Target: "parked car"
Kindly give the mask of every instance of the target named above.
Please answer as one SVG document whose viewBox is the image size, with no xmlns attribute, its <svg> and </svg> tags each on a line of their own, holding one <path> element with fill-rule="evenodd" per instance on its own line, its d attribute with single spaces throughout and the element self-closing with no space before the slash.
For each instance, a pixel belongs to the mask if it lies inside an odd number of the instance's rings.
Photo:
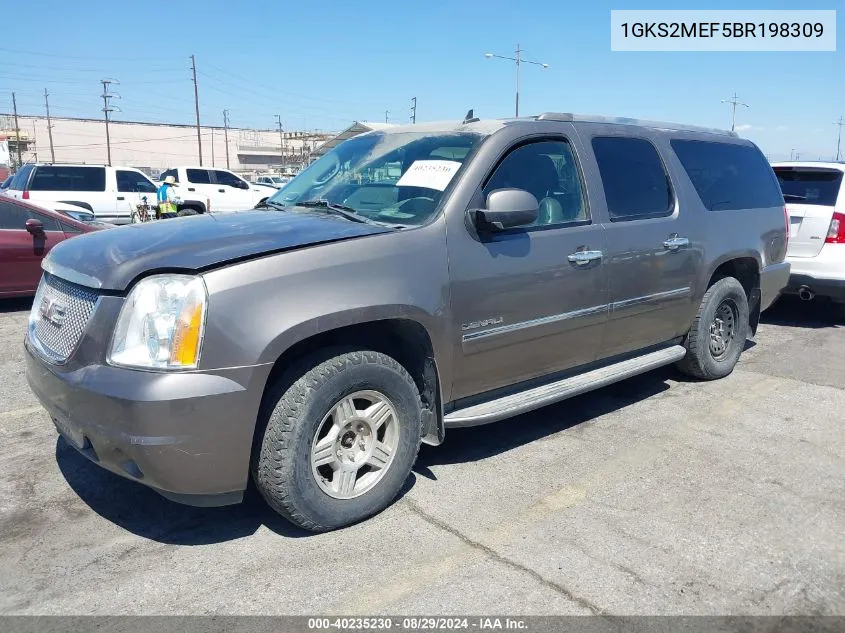
<svg viewBox="0 0 845 633">
<path fill-rule="evenodd" d="M 161 173 L 162 182 L 167 176 L 174 176 L 178 185 L 178 195 L 184 200 L 191 196 L 198 196 L 207 200 L 207 204 L 185 202 L 179 208 L 192 208 L 199 213 L 206 213 L 209 209 L 214 212 L 240 210 L 252 208 L 261 203 L 276 192 L 275 188 L 264 185 L 251 184 L 228 170 L 217 168 L 193 167 L 175 167 Z"/>
<path fill-rule="evenodd" d="M 279 189 L 290 181 L 290 178 L 278 175 L 265 175 L 257 177 L 256 184 L 264 185 Z"/>
<path fill-rule="evenodd" d="M 42 274 L 41 264 L 44 257 L 58 244 L 72 237 L 105 228 L 94 223 L 81 222 L 71 217 L 35 204 L 31 204 L 3 196 L 0 200 L 0 297 L 32 296 L 35 292 Z"/>
<path fill-rule="evenodd" d="M 787 258 L 791 265 L 790 281 L 784 292 L 798 296 L 804 300 L 811 300 L 817 297 L 825 297 L 841 307 L 845 307 L 845 177 L 845 162 L 774 162 L 773 167 L 781 186 L 790 220 L 790 234 Z"/>
<path fill-rule="evenodd" d="M 155 204 L 156 187 L 144 173 L 134 168 L 90 165 L 58 164 L 36 164 L 23 165 L 15 175 L 6 193 L 16 199 L 47 203 L 60 202 L 77 206 L 91 211 L 101 220 L 105 220 L 118 224 L 131 223 L 131 214 L 145 196 L 151 204 Z"/>
<path fill-rule="evenodd" d="M 200 216 L 88 235 L 54 249 L 47 260 L 35 306 L 59 304 L 72 325 L 55 324 L 36 306 L 26 339 L 28 381 L 67 441 L 101 466 L 183 503 L 212 506 L 240 502 L 250 474 L 271 507 L 304 529 L 320 531 L 346 526 L 381 511 L 399 494 L 422 443 L 443 443 L 447 428 L 499 421 L 667 364 L 704 381 L 730 375 L 759 319 L 789 280 L 784 202 L 772 169 L 756 145 L 731 133 L 668 124 L 549 113 L 533 118 L 390 128 L 353 137 L 328 151 L 258 209 L 214 217 Z"/>
</svg>

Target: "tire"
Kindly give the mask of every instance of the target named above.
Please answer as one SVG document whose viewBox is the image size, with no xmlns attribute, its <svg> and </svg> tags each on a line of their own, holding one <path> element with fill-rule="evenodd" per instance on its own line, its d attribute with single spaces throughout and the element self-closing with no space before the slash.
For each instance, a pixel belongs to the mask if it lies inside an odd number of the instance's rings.
<svg viewBox="0 0 845 633">
<path fill-rule="evenodd" d="M 706 292 L 685 341 L 687 355 L 675 365 L 681 372 L 692 377 L 704 380 L 712 380 L 725 377 L 732 372 L 745 346 L 749 328 L 749 309 L 744 287 L 734 277 L 725 277 L 715 282 Z M 717 312 L 721 321 L 721 332 L 728 336 L 719 336 Z M 728 322 L 726 310 L 730 311 L 733 322 L 732 327 Z M 715 335 L 711 337 L 711 324 Z"/>
<path fill-rule="evenodd" d="M 393 358 L 373 350 L 325 350 L 305 361 L 292 376 L 282 378 L 270 387 L 262 404 L 260 422 L 268 422 L 263 437 L 254 451 L 252 470 L 257 489 L 272 509 L 299 527 L 316 533 L 348 526 L 380 512 L 395 499 L 405 482 L 416 459 L 420 444 L 422 407 L 417 387 L 408 372 Z M 360 414 L 369 407 L 375 407 L 377 397 L 391 410 L 377 427 L 371 418 L 350 416 L 349 409 L 337 405 L 348 401 L 347 396 L 357 396 L 351 405 Z M 392 447 L 388 460 L 377 446 Z M 353 476 L 347 475 L 356 464 L 363 464 Z M 370 463 L 384 464 L 384 468 L 373 468 Z M 314 459 L 331 462 L 317 466 Z M 349 430 L 345 422 L 351 419 L 354 426 Z M 354 455 L 365 461 L 349 462 Z"/>
</svg>

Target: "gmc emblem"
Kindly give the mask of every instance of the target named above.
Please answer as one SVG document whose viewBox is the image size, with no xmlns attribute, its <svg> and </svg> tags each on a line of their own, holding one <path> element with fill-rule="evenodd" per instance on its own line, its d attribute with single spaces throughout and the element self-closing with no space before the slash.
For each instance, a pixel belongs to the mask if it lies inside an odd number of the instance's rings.
<svg viewBox="0 0 845 633">
<path fill-rule="evenodd" d="M 39 308 L 39 312 L 42 318 L 57 327 L 61 327 L 66 318 L 66 306 L 47 296 L 43 296 Z"/>
</svg>

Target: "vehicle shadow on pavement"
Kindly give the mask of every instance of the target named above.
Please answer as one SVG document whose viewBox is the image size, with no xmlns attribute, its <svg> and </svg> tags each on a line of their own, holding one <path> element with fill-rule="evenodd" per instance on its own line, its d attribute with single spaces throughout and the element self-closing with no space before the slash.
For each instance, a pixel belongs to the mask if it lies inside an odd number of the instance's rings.
<svg viewBox="0 0 845 633">
<path fill-rule="evenodd" d="M 817 329 L 818 328 L 838 327 L 845 326 L 845 309 L 821 298 L 810 301 L 803 301 L 796 297 L 790 296 L 782 296 L 767 310 L 761 314 L 760 322 L 766 324 Z"/>
<path fill-rule="evenodd" d="M 423 477 L 436 480 L 430 466 L 478 461 L 512 450 L 529 443 L 565 431 L 580 433 L 590 426 L 596 418 L 666 391 L 670 388 L 668 380 L 681 380 L 679 373 L 673 366 L 661 368 L 517 417 L 491 424 L 474 427 L 446 429 L 447 440 L 439 447 L 422 446 L 413 471 Z"/>
<path fill-rule="evenodd" d="M 242 504 L 215 508 L 196 508 L 169 501 L 146 487 L 112 473 L 91 462 L 66 443 L 63 438 L 58 438 L 54 457 L 67 482 L 81 500 L 102 517 L 134 534 L 165 544 L 190 545 L 204 545 L 234 540 L 254 534 L 262 525 L 281 536 L 295 538 L 313 535 L 288 522 L 269 508 L 251 483 Z"/>
<path fill-rule="evenodd" d="M 16 298 L 0 299 L 0 313 L 8 313 L 15 312 L 28 311 L 32 308 L 33 297 L 28 297 L 26 298 Z"/>
</svg>

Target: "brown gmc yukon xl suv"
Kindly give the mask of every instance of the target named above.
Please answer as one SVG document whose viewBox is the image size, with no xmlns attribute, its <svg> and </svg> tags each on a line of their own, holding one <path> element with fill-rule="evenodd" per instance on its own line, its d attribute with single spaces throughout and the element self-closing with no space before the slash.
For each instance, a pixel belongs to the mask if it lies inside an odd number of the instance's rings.
<svg viewBox="0 0 845 633">
<path fill-rule="evenodd" d="M 469 114 L 463 121 L 412 125 L 363 134 L 332 148 L 256 210 L 132 225 L 86 235 L 57 245 L 46 258 L 26 337 L 28 381 L 67 443 L 104 468 L 151 487 L 170 499 L 199 506 L 239 503 L 251 477 L 271 507 L 308 531 L 330 530 L 367 518 L 391 504 L 408 476 L 422 443 L 441 444 L 448 428 L 496 422 L 667 364 L 703 381 L 730 374 L 760 317 L 789 281 L 784 200 L 773 171 L 756 145 L 729 132 L 663 123 L 551 113 L 514 120 L 478 120 Z"/>
</svg>

